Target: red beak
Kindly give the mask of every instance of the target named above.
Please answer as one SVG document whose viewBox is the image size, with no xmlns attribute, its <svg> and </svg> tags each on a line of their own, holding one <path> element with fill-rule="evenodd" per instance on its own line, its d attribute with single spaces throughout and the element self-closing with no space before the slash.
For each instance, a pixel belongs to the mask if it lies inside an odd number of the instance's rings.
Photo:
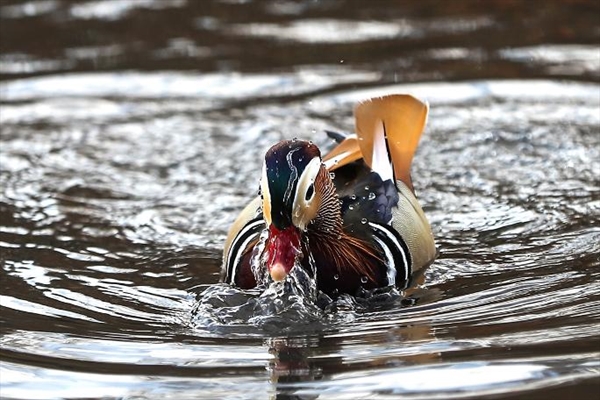
<svg viewBox="0 0 600 400">
<path fill-rule="evenodd" d="M 282 230 L 277 229 L 273 224 L 269 228 L 269 235 L 266 246 L 267 256 L 267 267 L 271 276 L 274 281 L 282 281 L 289 273 L 293 267 L 297 256 L 301 253 L 300 240 L 300 233 L 297 228 L 291 226 Z"/>
</svg>

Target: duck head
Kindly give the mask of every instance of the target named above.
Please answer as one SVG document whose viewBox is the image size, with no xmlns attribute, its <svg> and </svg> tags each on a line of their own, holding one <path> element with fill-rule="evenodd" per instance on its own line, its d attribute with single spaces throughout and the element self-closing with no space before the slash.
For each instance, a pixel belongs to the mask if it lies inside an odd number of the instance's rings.
<svg viewBox="0 0 600 400">
<path fill-rule="evenodd" d="M 329 186 L 334 187 L 322 162 L 320 152 L 316 145 L 309 142 L 295 139 L 280 142 L 269 149 L 266 154 L 261 179 L 261 191 L 263 216 L 268 229 L 268 237 L 265 250 L 267 268 L 273 280 L 280 281 L 284 279 L 293 267 L 297 259 L 302 256 L 302 238 L 316 218 L 323 204 L 324 194 Z"/>
</svg>

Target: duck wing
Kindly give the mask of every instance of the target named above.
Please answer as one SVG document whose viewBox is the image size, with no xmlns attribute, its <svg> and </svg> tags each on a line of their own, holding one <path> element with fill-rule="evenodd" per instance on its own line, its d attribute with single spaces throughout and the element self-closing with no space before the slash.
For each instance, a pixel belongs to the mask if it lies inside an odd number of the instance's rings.
<svg viewBox="0 0 600 400">
<path fill-rule="evenodd" d="M 411 164 L 427 119 L 428 109 L 427 103 L 421 101 L 410 95 L 390 95 L 371 99 L 359 103 L 354 110 L 356 134 L 348 135 L 330 152 L 323 159 L 329 170 L 333 171 L 362 159 L 371 170 L 376 172 L 385 180 L 389 179 L 393 181 L 400 180 L 412 190 L 413 186 L 410 175 Z M 336 140 L 340 139 L 341 134 L 336 134 Z"/>
<path fill-rule="evenodd" d="M 410 171 L 411 164 L 427 119 L 428 105 L 409 95 L 392 95 L 367 100 L 358 104 L 354 110 L 356 135 L 349 135 L 324 157 L 325 163 L 335 175 L 334 181 L 342 204 L 344 227 L 349 233 L 362 239 L 367 238 L 375 242 L 385 255 L 390 279 L 394 276 L 397 283 L 409 277 L 411 272 L 428 264 L 436 257 L 435 245 L 429 224 L 414 194 Z"/>
</svg>

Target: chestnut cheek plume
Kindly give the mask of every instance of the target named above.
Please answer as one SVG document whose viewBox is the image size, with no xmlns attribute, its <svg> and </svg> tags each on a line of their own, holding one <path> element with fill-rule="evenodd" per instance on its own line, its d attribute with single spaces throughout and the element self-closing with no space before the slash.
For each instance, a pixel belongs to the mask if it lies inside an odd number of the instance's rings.
<svg viewBox="0 0 600 400">
<path fill-rule="evenodd" d="M 297 256 L 301 253 L 300 242 L 300 234 L 296 227 L 291 226 L 282 230 L 277 229 L 275 226 L 271 225 L 269 229 L 269 236 L 266 247 L 267 251 L 267 267 L 271 276 L 274 281 L 283 281 L 293 267 Z"/>
</svg>

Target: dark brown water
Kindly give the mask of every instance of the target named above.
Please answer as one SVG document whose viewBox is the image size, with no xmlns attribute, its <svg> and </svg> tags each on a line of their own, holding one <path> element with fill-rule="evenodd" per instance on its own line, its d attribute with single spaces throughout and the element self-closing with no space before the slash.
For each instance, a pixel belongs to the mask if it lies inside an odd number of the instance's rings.
<svg viewBox="0 0 600 400">
<path fill-rule="evenodd" d="M 271 398 L 317 399 L 406 398 L 598 398 L 600 387 L 600 7 L 594 1 L 376 1 L 71 1 L 51 0 L 24 2 L 0 2 L 0 321 L 0 394 L 1 398 L 238 399 Z M 430 123 L 416 157 L 413 174 L 417 189 L 433 226 L 440 254 L 418 287 L 402 295 L 387 292 L 365 302 L 344 298 L 322 309 L 297 297 L 282 299 L 275 293 L 243 293 L 218 284 L 221 250 L 229 224 L 257 188 L 262 154 L 274 141 L 297 136 L 328 146 L 323 129 L 352 130 L 351 107 L 360 98 L 395 92 L 410 92 L 431 102 Z"/>
</svg>

